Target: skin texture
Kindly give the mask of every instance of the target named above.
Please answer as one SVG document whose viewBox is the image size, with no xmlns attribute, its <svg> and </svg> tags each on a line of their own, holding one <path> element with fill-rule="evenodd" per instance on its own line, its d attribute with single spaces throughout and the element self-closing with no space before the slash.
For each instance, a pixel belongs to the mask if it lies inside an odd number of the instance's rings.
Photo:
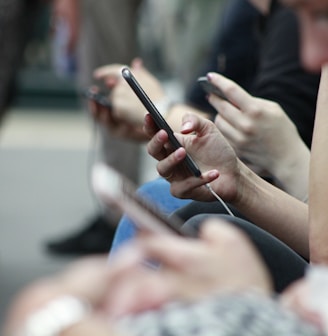
<svg viewBox="0 0 328 336">
<path fill-rule="evenodd" d="M 328 126 L 328 116 L 327 112 L 328 100 L 328 68 L 327 65 L 323 68 L 317 106 L 313 143 L 310 174 L 310 199 L 309 197 L 310 211 L 309 215 L 310 223 L 310 250 L 311 260 L 316 263 L 321 263 L 328 264 L 328 250 L 327 243 L 328 239 L 327 220 L 327 212 L 326 205 L 328 186 L 326 175 L 328 164 L 327 146 L 328 140 L 327 132 Z"/>
<path fill-rule="evenodd" d="M 270 294 L 272 290 L 271 280 L 261 258 L 248 239 L 238 230 L 225 223 L 216 221 L 205 223 L 199 239 L 188 239 L 171 235 L 145 234 L 141 236 L 128 247 L 117 254 L 110 264 L 105 259 L 96 257 L 88 258 L 72 264 L 68 269 L 50 278 L 41 280 L 27 288 L 19 295 L 13 303 L 8 316 L 4 335 L 13 336 L 20 327 L 26 317 L 52 299 L 64 294 L 70 294 L 87 301 L 93 306 L 93 312 L 81 322 L 65 331 L 64 335 L 80 335 L 79 331 L 84 334 L 103 335 L 115 326 L 115 320 L 127 314 L 132 314 L 155 308 L 171 300 L 193 301 L 213 293 L 230 291 L 237 292 L 254 288 L 264 295 Z M 156 260 L 161 266 L 157 271 L 142 264 L 144 260 Z M 111 326 L 107 325 L 109 318 L 112 322 Z M 160 238 L 162 244 L 157 244 Z"/>
<path fill-rule="evenodd" d="M 328 264 L 327 233 L 327 229 L 326 225 L 327 221 L 326 201 L 328 198 L 328 188 L 326 174 L 328 160 L 326 147 L 328 142 L 327 133 L 328 122 L 327 107 L 328 101 L 327 97 L 328 81 L 327 69 L 328 55 L 328 0 L 314 0 L 310 1 L 296 0 L 284 0 L 283 2 L 292 8 L 297 12 L 300 19 L 302 30 L 302 46 L 301 53 L 303 62 L 309 69 L 316 70 L 322 69 L 321 80 L 318 99 L 315 124 L 311 154 L 310 179 L 309 204 L 310 256 L 312 262 Z"/>
<path fill-rule="evenodd" d="M 251 163 L 251 167 L 258 167 L 276 177 L 285 191 L 301 200 L 306 198 L 308 191 L 308 183 L 310 152 L 305 144 L 300 137 L 298 132 L 295 126 L 278 104 L 270 101 L 254 97 L 250 95 L 235 83 L 220 75 L 213 73 L 209 73 L 208 78 L 213 84 L 225 92 L 228 97 L 228 101 L 221 99 L 213 94 L 209 96 L 210 103 L 220 112 L 215 119 L 215 123 L 217 127 L 233 147 L 239 157 L 246 161 Z"/>
<path fill-rule="evenodd" d="M 148 153 L 158 160 L 157 169 L 161 176 L 166 176 L 171 184 L 171 192 L 174 196 L 182 198 L 190 198 L 202 201 L 210 201 L 215 198 L 204 185 L 208 183 L 223 200 L 230 203 L 254 223 L 279 238 L 302 255 L 308 258 L 308 229 L 307 225 L 308 211 L 307 205 L 301 202 L 262 179 L 238 159 L 233 149 L 214 124 L 207 120 L 191 114 L 184 117 L 180 134 L 175 134 L 183 147 L 173 151 L 169 144 L 166 132 L 162 130 L 158 132 L 148 114 L 145 119 L 145 131 L 151 138 L 148 144 Z M 187 151 L 199 166 L 202 173 L 201 179 L 190 175 L 183 165 L 183 160 Z"/>
<path fill-rule="evenodd" d="M 108 312 L 114 317 L 155 306 L 175 297 L 191 300 L 205 294 L 203 284 L 206 284 L 206 291 L 226 288 L 227 283 L 232 283 L 235 288 L 245 290 L 251 286 L 256 286 L 265 292 L 270 293 L 270 282 L 262 262 L 244 237 L 224 224 L 209 223 L 202 232 L 200 241 L 181 241 L 176 237 L 163 237 L 166 243 L 173 246 L 173 253 L 164 253 L 157 236 L 143 236 L 112 264 L 110 270 L 104 266 L 103 261 L 95 260 L 78 263 L 62 274 L 35 284 L 24 291 L 15 301 L 9 314 L 4 335 L 13 336 L 26 316 L 44 303 L 61 294 L 70 293 L 89 300 L 97 312 Z M 232 147 L 223 141 L 209 122 L 188 114 L 183 120 L 182 132 L 179 136 L 188 149 L 207 138 L 214 134 L 216 141 L 222 141 L 223 151 L 219 156 L 229 160 L 225 164 L 233 170 L 223 170 L 227 166 L 213 168 L 212 173 L 206 173 L 198 180 L 186 175 L 188 193 L 209 181 L 222 180 L 213 184 L 217 191 L 243 208 L 243 202 L 247 203 L 243 196 L 245 190 L 251 197 L 263 196 L 264 208 L 267 203 L 265 194 L 275 194 L 274 189 L 269 189 L 234 157 Z M 327 263 L 327 255 L 323 245 L 327 241 L 326 232 L 326 204 L 328 189 L 326 175 L 328 157 L 326 153 L 328 118 L 326 114 L 328 85 L 327 67 L 324 65 L 319 96 L 310 171 L 310 236 L 311 258 L 313 262 Z M 299 13 L 304 32 L 303 60 L 313 69 L 328 61 L 327 45 L 322 45 L 312 52 L 305 50 L 310 45 L 317 46 L 316 42 L 328 37 L 324 35 L 328 1 L 285 0 L 286 4 L 292 5 Z M 178 184 L 183 172 L 174 170 L 186 153 L 183 148 L 173 153 L 170 149 L 165 132 L 156 130 L 150 117 L 146 115 L 145 130 L 152 139 L 149 144 L 149 150 L 159 161 L 159 170 L 163 173 L 172 172 L 172 184 Z M 306 298 L 309 292 L 306 279 L 297 283 L 284 294 L 282 303 L 288 307 L 293 308 L 306 319 L 310 320 L 319 326 L 323 325 L 320 317 L 306 307 Z M 92 334 L 97 335 L 114 334 L 104 322 L 101 315 L 95 315 L 66 331 L 65 336 Z M 164 277 L 153 282 L 153 273 L 140 267 L 140 261 L 146 258 L 151 257 L 163 263 L 163 268 L 159 274 Z M 298 212 L 291 198 L 285 198 L 284 193 L 279 193 L 270 202 L 278 208 L 279 198 L 283 198 L 284 206 L 280 210 L 291 209 Z M 108 287 L 115 293 L 122 294 L 121 306 L 115 306 L 120 297 L 108 298 Z M 214 261 L 224 267 L 216 272 L 221 275 L 218 280 L 212 266 Z M 133 295 L 124 296 L 129 288 L 129 294 L 139 294 L 135 303 L 129 301 Z M 140 281 L 144 286 L 146 277 L 148 282 L 142 293 L 136 284 Z M 239 278 L 243 278 L 245 270 L 252 272 L 246 277 L 246 286 Z M 202 156 L 202 168 L 211 168 Z M 210 270 L 203 261 L 208 256 Z M 316 24 L 323 19 L 322 31 Z M 309 42 L 309 32 L 314 33 Z M 202 197 L 209 196 L 202 190 Z M 242 191 L 236 182 L 241 182 Z M 97 282 L 97 288 L 91 285 Z M 237 273 L 243 270 L 242 276 Z M 230 181 L 230 187 L 225 185 Z M 226 263 L 230 257 L 231 263 Z"/>
<path fill-rule="evenodd" d="M 95 79 L 103 81 L 108 86 L 111 91 L 109 99 L 111 100 L 113 106 L 112 110 L 104 108 L 97 104 L 90 105 L 94 118 L 106 126 L 111 133 L 123 138 L 143 142 L 148 140 L 147 136 L 143 133 L 142 128 L 144 116 L 147 112 L 145 108 L 125 81 L 121 75 L 121 71 L 124 65 L 120 64 L 111 64 L 95 70 L 94 75 Z M 141 59 L 135 58 L 130 67 L 134 75 L 151 100 L 155 103 L 168 99 L 164 90 L 159 81 L 144 67 Z M 166 120 L 173 130 L 178 130 L 181 124 L 181 120 L 183 115 L 188 112 L 197 113 L 206 117 L 206 114 L 187 105 L 181 104 L 174 104 L 166 113 Z"/>
</svg>

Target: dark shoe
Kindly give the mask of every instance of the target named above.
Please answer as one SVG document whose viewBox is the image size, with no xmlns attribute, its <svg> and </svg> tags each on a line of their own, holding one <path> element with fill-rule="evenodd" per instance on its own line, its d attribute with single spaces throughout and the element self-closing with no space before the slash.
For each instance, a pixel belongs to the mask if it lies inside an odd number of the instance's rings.
<svg viewBox="0 0 328 336">
<path fill-rule="evenodd" d="M 46 244 L 47 251 L 52 254 L 61 255 L 83 255 L 104 253 L 108 253 L 110 249 L 111 245 L 115 232 L 115 227 L 109 223 L 107 219 L 103 216 L 99 215 L 90 222 L 87 227 L 76 233 L 74 233 L 70 236 L 66 238 L 55 241 L 51 241 Z"/>
</svg>

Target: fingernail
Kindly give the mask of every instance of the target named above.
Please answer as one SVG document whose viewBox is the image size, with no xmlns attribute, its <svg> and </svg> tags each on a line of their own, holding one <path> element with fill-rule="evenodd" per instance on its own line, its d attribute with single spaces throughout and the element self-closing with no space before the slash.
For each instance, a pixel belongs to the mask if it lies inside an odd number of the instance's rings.
<svg viewBox="0 0 328 336">
<path fill-rule="evenodd" d="M 182 123 L 182 127 L 181 130 L 183 131 L 187 131 L 191 130 L 193 125 L 192 124 L 192 123 L 188 121 L 186 122 L 183 124 Z"/>
<path fill-rule="evenodd" d="M 207 78 L 210 82 L 213 78 L 213 74 L 211 73 L 207 73 Z"/>
</svg>

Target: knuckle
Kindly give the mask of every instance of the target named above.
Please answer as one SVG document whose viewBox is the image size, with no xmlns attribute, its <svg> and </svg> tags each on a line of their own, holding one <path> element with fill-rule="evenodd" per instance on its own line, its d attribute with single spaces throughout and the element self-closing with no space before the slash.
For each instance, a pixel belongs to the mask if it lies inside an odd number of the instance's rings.
<svg viewBox="0 0 328 336">
<path fill-rule="evenodd" d="M 236 85 L 236 84 L 231 81 L 229 81 L 226 85 L 225 89 L 224 87 L 225 94 L 229 97 L 233 97 L 237 94 L 239 89 Z"/>
<path fill-rule="evenodd" d="M 249 143 L 249 141 L 247 137 L 243 136 L 240 136 L 236 138 L 234 142 L 235 148 L 239 149 L 239 150 L 247 147 Z"/>
<path fill-rule="evenodd" d="M 255 119 L 258 119 L 262 117 L 263 113 L 262 107 L 260 105 L 257 101 L 255 101 L 250 108 L 248 112 L 251 117 Z"/>
<path fill-rule="evenodd" d="M 246 121 L 241 125 L 241 129 L 243 133 L 247 136 L 253 136 L 256 132 L 256 128 L 252 122 L 248 120 L 249 121 Z M 241 137 L 242 140 L 242 138 L 246 139 L 245 135 L 244 137 Z"/>
</svg>

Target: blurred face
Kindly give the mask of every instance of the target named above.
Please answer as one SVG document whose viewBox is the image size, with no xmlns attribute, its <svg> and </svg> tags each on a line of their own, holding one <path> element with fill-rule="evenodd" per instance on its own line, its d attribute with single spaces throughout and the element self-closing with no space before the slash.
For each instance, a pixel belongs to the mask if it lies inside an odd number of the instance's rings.
<svg viewBox="0 0 328 336">
<path fill-rule="evenodd" d="M 304 65 L 308 70 L 315 71 L 320 71 L 322 65 L 328 62 L 328 0 L 282 0 L 283 3 L 295 10 L 298 15 L 300 20 L 302 45 L 301 50 L 301 57 Z"/>
</svg>

